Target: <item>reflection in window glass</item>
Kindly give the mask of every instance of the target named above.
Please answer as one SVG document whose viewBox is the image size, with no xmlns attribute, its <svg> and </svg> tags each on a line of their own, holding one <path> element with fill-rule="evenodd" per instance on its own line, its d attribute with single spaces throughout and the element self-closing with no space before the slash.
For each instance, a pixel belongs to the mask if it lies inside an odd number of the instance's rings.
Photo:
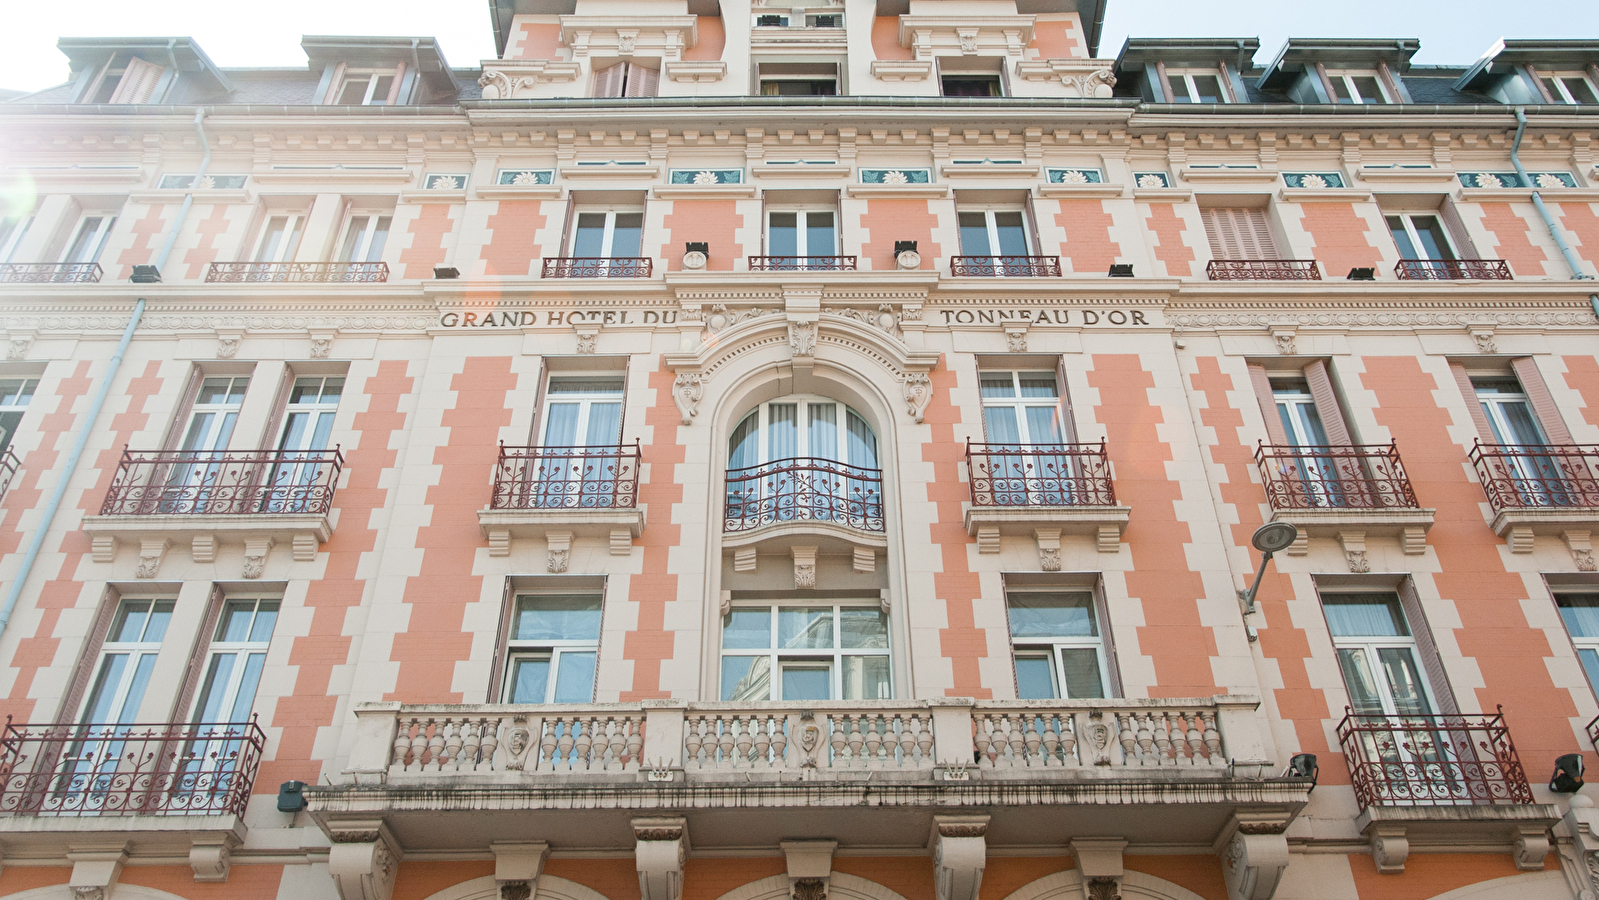
<svg viewBox="0 0 1599 900">
<path fill-rule="evenodd" d="M 799 606 L 742 604 L 723 616 L 721 699 L 747 701 L 782 700 L 881 699 L 891 698 L 891 660 L 887 617 L 878 606 Z"/>
</svg>

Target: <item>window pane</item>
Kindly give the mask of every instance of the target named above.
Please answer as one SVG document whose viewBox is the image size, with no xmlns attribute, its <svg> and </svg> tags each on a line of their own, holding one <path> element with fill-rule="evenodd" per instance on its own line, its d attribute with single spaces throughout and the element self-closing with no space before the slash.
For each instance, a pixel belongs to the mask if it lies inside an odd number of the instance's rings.
<svg viewBox="0 0 1599 900">
<path fill-rule="evenodd" d="M 369 83 L 369 78 L 362 77 L 357 80 L 347 81 L 337 101 L 337 105 L 361 105 L 364 100 Z"/>
<path fill-rule="evenodd" d="M 999 256 L 1024 256 L 1029 254 L 1023 222 L 1023 214 L 1019 212 L 995 212 L 994 216 L 999 245 Z"/>
<path fill-rule="evenodd" d="M 115 713 L 117 723 L 124 724 L 137 721 L 143 696 L 149 682 L 157 656 L 155 653 L 144 653 L 139 655 L 128 691 L 119 714 Z"/>
<path fill-rule="evenodd" d="M 1072 699 L 1100 698 L 1104 696 L 1103 686 L 1097 651 L 1089 648 L 1064 648 L 1060 651 L 1062 672 L 1066 683 L 1068 696 Z"/>
<path fill-rule="evenodd" d="M 572 254 L 575 257 L 602 257 L 603 251 L 606 213 L 579 213 Z"/>
<path fill-rule="evenodd" d="M 596 653 L 591 652 L 569 652 L 560 654 L 554 702 L 561 703 L 579 703 L 590 702 L 593 698 L 593 686 L 595 671 Z"/>
<path fill-rule="evenodd" d="M 213 654 L 202 688 L 201 699 L 195 710 L 195 721 L 211 723 L 222 721 L 222 704 L 225 698 L 226 689 L 239 654 L 229 653 Z"/>
<path fill-rule="evenodd" d="M 216 640 L 220 642 L 242 642 L 248 639 L 255 609 L 255 602 L 251 600 L 231 600 L 226 602 L 219 625 Z"/>
<path fill-rule="evenodd" d="M 109 632 L 107 640 L 116 643 L 138 641 L 142 635 L 151 605 L 149 601 L 125 601 L 118 612 L 117 618 Z"/>
<path fill-rule="evenodd" d="M 371 240 L 368 246 L 364 261 L 373 262 L 380 260 L 384 249 L 392 220 L 391 216 L 381 216 L 376 218 Z"/>
<path fill-rule="evenodd" d="M 1025 408 L 1028 428 L 1028 442 L 1035 444 L 1058 444 L 1062 439 L 1058 410 L 1055 406 L 1030 406 Z M 1054 474 L 1059 474 L 1060 470 L 1056 468 Z"/>
<path fill-rule="evenodd" d="M 388 96 L 392 88 L 393 76 L 385 75 L 376 77 L 374 86 L 369 101 L 371 105 L 386 105 L 388 101 Z"/>
<path fill-rule="evenodd" d="M 369 220 L 366 216 L 353 219 L 347 232 L 338 258 L 343 261 L 351 262 L 358 261 L 356 255 L 364 240 Z"/>
<path fill-rule="evenodd" d="M 1098 636 L 1097 625 L 1094 617 L 1092 596 L 1087 592 L 1019 592 L 1008 595 L 1012 637 L 1035 637 Z"/>
<path fill-rule="evenodd" d="M 1368 657 L 1363 649 L 1341 648 L 1337 650 L 1339 663 L 1353 711 L 1360 714 L 1383 714 L 1383 709 L 1375 680 L 1369 666 Z"/>
<path fill-rule="evenodd" d="M 1524 401 L 1504 402 L 1497 404 L 1503 412 L 1504 416 L 1510 427 L 1510 433 L 1497 435 L 1502 443 L 1517 445 L 1535 445 L 1545 443 L 1541 430 L 1528 403 Z"/>
<path fill-rule="evenodd" d="M 1402 259 L 1413 260 L 1420 258 L 1415 245 L 1411 240 L 1405 226 L 1404 218 L 1400 216 L 1387 216 L 1385 218 L 1396 246 Z"/>
<path fill-rule="evenodd" d="M 837 408 L 835 404 L 811 403 L 807 405 L 809 456 L 833 460 L 839 456 L 839 437 L 837 423 Z"/>
<path fill-rule="evenodd" d="M 1427 702 L 1413 651 L 1409 648 L 1379 648 L 1378 653 L 1384 676 L 1392 693 L 1397 713 L 1401 715 L 1429 714 L 1432 710 Z"/>
<path fill-rule="evenodd" d="M 735 429 L 730 439 L 729 469 L 738 468 L 754 465 L 758 462 L 758 411 L 745 417 Z"/>
<path fill-rule="evenodd" d="M 1197 95 L 1196 102 L 1205 103 L 1217 103 L 1222 101 L 1222 96 L 1219 78 L 1213 75 L 1194 75 L 1192 77 Z"/>
<path fill-rule="evenodd" d="M 155 601 L 152 605 L 148 623 L 145 627 L 141 641 L 145 643 L 158 643 L 163 640 L 172 614 L 174 603 L 168 600 Z"/>
<path fill-rule="evenodd" d="M 1008 372 L 1002 373 L 980 374 L 980 390 L 982 398 L 1012 398 L 1016 396 L 1016 389 L 1012 374 Z"/>
<path fill-rule="evenodd" d="M 252 653 L 247 655 L 243 674 L 228 715 L 227 722 L 247 722 L 259 682 L 265 658 L 265 653 Z"/>
<path fill-rule="evenodd" d="M 275 600 L 268 601 L 264 600 L 259 603 L 249 637 L 249 641 L 255 643 L 263 643 L 269 641 L 273 632 L 280 602 Z"/>
<path fill-rule="evenodd" d="M 841 646 L 845 649 L 886 649 L 889 645 L 888 640 L 887 617 L 881 610 L 868 608 L 842 608 L 840 612 Z"/>
<path fill-rule="evenodd" d="M 771 610 L 764 608 L 758 609 L 735 609 L 723 617 L 723 647 L 729 649 L 769 649 L 771 645 Z"/>
<path fill-rule="evenodd" d="M 832 212 L 817 212 L 813 211 L 806 214 L 807 235 L 806 240 L 806 256 L 833 256 L 836 252 L 834 236 L 834 217 Z"/>
<path fill-rule="evenodd" d="M 966 256 L 990 256 L 995 254 L 991 252 L 989 241 L 987 214 L 980 212 L 962 212 L 958 217 L 961 251 Z"/>
<path fill-rule="evenodd" d="M 985 407 L 983 411 L 987 438 L 990 442 L 1005 444 L 1019 444 L 1021 441 L 1017 411 L 1014 407 L 1007 406 L 1003 407 Z"/>
<path fill-rule="evenodd" d="M 638 257 L 641 251 L 642 213 L 616 213 L 610 257 Z"/>
<path fill-rule="evenodd" d="M 1599 694 L 1599 652 L 1591 648 L 1582 648 L 1577 652 L 1591 687 L 1595 692 Z"/>
<path fill-rule="evenodd" d="M 1188 90 L 1185 78 L 1180 75 L 1173 75 L 1168 77 L 1168 83 L 1172 102 L 1195 102 Z"/>
<path fill-rule="evenodd" d="M 847 416 L 847 462 L 854 465 L 870 468 L 876 468 L 878 464 L 877 449 L 875 435 L 869 425 L 858 415 L 852 411 Z"/>
<path fill-rule="evenodd" d="M 1373 593 L 1356 594 L 1323 594 L 1323 604 L 1331 632 L 1335 636 L 1345 637 L 1366 636 L 1408 636 L 1409 632 L 1397 597 L 1391 594 Z"/>
<path fill-rule="evenodd" d="M 770 658 L 765 656 L 755 657 L 726 656 L 722 660 L 721 700 L 762 701 L 770 699 Z"/>
<path fill-rule="evenodd" d="M 831 699 L 831 676 L 830 667 L 819 665 L 784 665 L 782 673 L 782 699 L 791 701 L 800 700 L 824 700 Z"/>
<path fill-rule="evenodd" d="M 1454 255 L 1449 249 L 1449 245 L 1440 221 L 1436 216 L 1412 216 L 1412 221 L 1423 251 L 1428 259 L 1453 259 Z"/>
<path fill-rule="evenodd" d="M 1370 104 L 1383 102 L 1383 95 L 1376 78 L 1369 76 L 1351 76 L 1350 80 L 1354 83 L 1355 90 L 1360 93 L 1360 102 Z"/>
<path fill-rule="evenodd" d="M 1044 373 L 1024 372 L 1019 375 L 1022 398 L 1058 398 L 1058 387 L 1055 373 Z"/>
<path fill-rule="evenodd" d="M 797 424 L 797 404 L 774 404 L 768 406 L 768 460 L 795 458 L 798 453 Z"/>
<path fill-rule="evenodd" d="M 890 689 L 889 660 L 888 656 L 851 656 L 843 658 L 843 700 L 858 700 L 891 699 Z"/>
<path fill-rule="evenodd" d="M 620 427 L 621 407 L 620 403 L 591 403 L 585 445 L 591 447 L 616 445 L 620 439 Z"/>
<path fill-rule="evenodd" d="M 1015 659 L 1018 694 L 1019 699 L 1053 699 L 1057 697 L 1056 684 L 1050 659 L 1045 653 L 1024 655 L 1018 654 Z"/>
<path fill-rule="evenodd" d="M 773 256 L 798 256 L 797 212 L 774 212 L 770 214 L 768 239 L 769 243 L 769 254 Z"/>
<path fill-rule="evenodd" d="M 516 640 L 598 640 L 601 617 L 599 595 L 525 595 L 518 597 L 517 619 L 514 630 Z"/>
<path fill-rule="evenodd" d="M 550 394 L 621 394 L 623 390 L 624 376 L 552 376 L 549 381 L 548 390 Z"/>
<path fill-rule="evenodd" d="M 1566 595 L 1556 598 L 1560 612 L 1570 634 L 1577 638 L 1599 638 L 1599 595 Z"/>
<path fill-rule="evenodd" d="M 543 442 L 545 446 L 560 447 L 569 447 L 578 445 L 576 430 L 582 404 L 573 402 L 553 402 L 549 405 Z"/>
<path fill-rule="evenodd" d="M 833 611 L 831 607 L 809 608 L 788 607 L 778 610 L 778 647 L 786 649 L 832 649 L 835 645 L 833 633 Z"/>
<path fill-rule="evenodd" d="M 507 702 L 518 703 L 541 703 L 545 702 L 549 672 L 549 658 L 517 658 L 513 662 L 510 696 Z"/>
</svg>

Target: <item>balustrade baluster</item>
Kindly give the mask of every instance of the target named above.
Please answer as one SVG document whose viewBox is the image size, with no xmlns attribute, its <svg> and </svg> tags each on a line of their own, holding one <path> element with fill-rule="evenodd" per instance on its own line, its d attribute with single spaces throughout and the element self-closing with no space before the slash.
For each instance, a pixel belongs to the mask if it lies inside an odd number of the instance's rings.
<svg viewBox="0 0 1599 900">
<path fill-rule="evenodd" d="M 868 714 L 865 721 L 866 729 L 864 740 L 864 747 L 867 766 L 876 765 L 882 763 L 879 755 L 882 744 L 883 730 L 883 718 L 879 715 Z"/>
<path fill-rule="evenodd" d="M 1183 717 L 1187 719 L 1187 752 L 1185 762 L 1190 765 L 1200 765 L 1204 757 L 1204 746 L 1203 723 L 1200 716 L 1190 712 Z"/>
<path fill-rule="evenodd" d="M 718 716 L 715 723 L 718 734 L 718 742 L 719 750 L 718 767 L 726 769 L 734 768 L 736 764 L 736 759 L 734 755 L 735 743 L 735 729 L 736 717 L 731 716 L 723 717 Z"/>
<path fill-rule="evenodd" d="M 1200 712 L 1200 716 L 1204 726 L 1203 739 L 1208 755 L 1208 763 L 1213 766 L 1225 765 L 1225 758 L 1222 751 L 1221 736 L 1219 732 L 1216 713 Z"/>
<path fill-rule="evenodd" d="M 1115 737 L 1119 742 L 1123 750 L 1124 764 L 1133 766 L 1138 758 L 1135 747 L 1137 731 L 1136 713 L 1115 713 L 1114 718 L 1117 733 Z"/>
<path fill-rule="evenodd" d="M 850 757 L 849 765 L 855 767 L 864 766 L 866 762 L 862 755 L 862 747 L 864 739 L 862 715 L 857 714 L 847 716 L 849 731 L 847 739 Z"/>
<path fill-rule="evenodd" d="M 554 771 L 556 767 L 558 748 L 558 732 L 560 719 L 552 717 L 548 717 L 542 720 L 541 727 L 542 732 L 539 748 L 539 764 L 536 770 L 543 771 Z"/>
<path fill-rule="evenodd" d="M 994 768 L 993 761 L 989 751 L 991 745 L 992 717 L 988 715 L 983 715 L 975 718 L 974 741 L 978 755 L 977 763 L 980 768 Z"/>
<path fill-rule="evenodd" d="M 702 733 L 705 727 L 706 717 L 698 716 L 688 720 L 685 730 L 685 745 L 686 757 L 684 761 L 684 769 L 704 767 L 700 756 L 702 745 Z"/>
<path fill-rule="evenodd" d="M 1040 758 L 1039 748 L 1043 740 L 1039 730 L 1044 727 L 1043 717 L 1036 714 L 1023 714 L 1021 718 L 1024 734 L 1025 751 L 1029 765 L 1048 765 L 1047 759 Z"/>
<path fill-rule="evenodd" d="M 736 764 L 747 767 L 751 762 L 750 751 L 753 741 L 752 731 L 754 727 L 755 720 L 754 716 L 734 716 L 733 720 L 736 736 L 735 741 L 737 749 Z"/>
<path fill-rule="evenodd" d="M 893 730 L 892 743 L 888 751 L 895 765 L 913 769 L 917 763 L 915 753 L 914 716 L 904 716 L 896 713 L 893 718 L 892 726 Z"/>
<path fill-rule="evenodd" d="M 597 722 L 596 718 L 573 717 L 573 728 L 577 730 L 573 737 L 573 753 L 571 759 L 572 770 L 587 770 L 591 768 L 591 750 L 593 746 L 593 731 Z"/>
<path fill-rule="evenodd" d="M 1165 738 L 1164 730 L 1157 714 L 1147 713 L 1133 716 L 1138 725 L 1136 740 L 1139 750 L 1140 763 L 1158 765 L 1164 760 L 1165 750 L 1164 745 L 1159 756 L 1155 754 L 1156 733 L 1160 732 L 1162 741 Z"/>
<path fill-rule="evenodd" d="M 468 718 L 463 720 L 461 745 L 453 769 L 457 771 L 465 770 L 469 771 L 475 768 L 479 760 L 480 740 L 480 735 L 484 728 L 485 719 Z"/>
<path fill-rule="evenodd" d="M 486 771 L 492 771 L 498 768 L 495 758 L 496 751 L 499 743 L 498 735 L 504 720 L 497 718 L 489 718 L 485 720 L 484 730 L 480 744 L 480 768 Z"/>
<path fill-rule="evenodd" d="M 845 756 L 846 732 L 847 727 L 844 723 L 845 716 L 829 714 L 825 718 L 829 727 L 829 741 L 832 751 L 832 757 L 829 763 L 829 767 L 847 765 L 847 760 Z"/>
<path fill-rule="evenodd" d="M 770 747 L 770 736 L 771 718 L 767 716 L 758 716 L 753 718 L 755 723 L 754 750 L 754 762 L 758 768 L 771 768 Z"/>
<path fill-rule="evenodd" d="M 559 717 L 555 720 L 561 731 L 557 741 L 558 757 L 556 764 L 556 771 L 571 772 L 574 768 L 574 763 L 572 750 L 576 742 L 577 716 Z"/>
<path fill-rule="evenodd" d="M 1058 767 L 1063 765 L 1059 755 L 1059 750 L 1061 742 L 1061 723 L 1065 717 L 1055 714 L 1045 714 L 1040 717 L 1042 732 L 1042 740 L 1044 748 L 1044 766 L 1049 767 Z"/>
<path fill-rule="evenodd" d="M 430 770 L 431 755 L 429 751 L 429 739 L 434 727 L 432 718 L 419 720 L 417 730 L 412 740 L 412 751 L 417 767 L 425 772 Z"/>
<path fill-rule="evenodd" d="M 932 762 L 932 749 L 934 741 L 930 717 L 921 715 L 912 716 L 916 729 L 916 742 L 918 750 L 918 760 L 925 764 Z"/>
<path fill-rule="evenodd" d="M 398 764 L 403 771 L 418 767 L 411 751 L 411 736 L 417 725 L 417 720 L 413 718 L 402 718 L 399 723 L 393 743 L 391 764 Z"/>
<path fill-rule="evenodd" d="M 771 744 L 772 762 L 774 768 L 787 768 L 786 752 L 788 739 L 787 734 L 787 718 L 782 716 L 774 716 L 769 720 L 772 724 Z"/>
<path fill-rule="evenodd" d="M 626 721 L 626 727 L 627 731 L 625 744 L 627 757 L 625 768 L 632 770 L 637 770 L 641 762 L 640 758 L 643 738 L 641 728 L 641 720 L 630 716 Z"/>
<path fill-rule="evenodd" d="M 466 726 L 466 719 L 446 719 L 447 732 L 444 748 L 445 757 L 441 762 L 441 769 L 459 769 L 459 762 L 460 752 L 464 742 L 464 736 L 463 731 Z"/>
</svg>

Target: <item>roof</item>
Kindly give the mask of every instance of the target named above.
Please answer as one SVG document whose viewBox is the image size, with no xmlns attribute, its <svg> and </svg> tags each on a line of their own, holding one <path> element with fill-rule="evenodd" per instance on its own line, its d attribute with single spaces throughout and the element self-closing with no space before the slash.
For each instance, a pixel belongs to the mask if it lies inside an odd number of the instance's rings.
<svg viewBox="0 0 1599 900">
<path fill-rule="evenodd" d="M 342 62 L 356 66 L 390 66 L 402 61 L 415 66 L 435 91 L 458 90 L 460 86 L 434 37 L 385 37 L 305 35 L 300 43 L 307 56 L 309 70 L 318 74 L 328 65 Z"/>
<path fill-rule="evenodd" d="M 1265 90 L 1282 90 L 1307 65 L 1321 64 L 1337 67 L 1375 67 L 1380 60 L 1396 72 L 1408 70 L 1410 58 L 1419 50 L 1419 39 L 1314 39 L 1290 38 L 1272 61 L 1263 68 L 1258 84 Z"/>
<path fill-rule="evenodd" d="M 57 41 L 58 48 L 68 58 L 74 74 L 85 68 L 102 66 L 112 55 L 124 51 L 130 51 L 149 62 L 165 65 L 176 65 L 179 71 L 187 75 L 198 75 L 203 86 L 214 91 L 230 91 L 231 86 L 226 76 L 190 37 L 64 37 Z"/>
<path fill-rule="evenodd" d="M 1237 70 L 1244 71 L 1252 68 L 1252 60 L 1259 46 L 1259 38 L 1128 38 L 1119 52 L 1114 67 L 1118 75 L 1126 68 L 1133 68 L 1156 62 L 1181 65 L 1192 64 L 1213 65 L 1224 58 Z"/>
<path fill-rule="evenodd" d="M 1461 77 L 1456 85 L 1456 90 L 1484 90 L 1492 79 L 1510 72 L 1516 67 L 1529 64 L 1551 69 L 1581 69 L 1599 62 L 1599 42 L 1591 40 L 1501 40 L 1494 45 L 1472 66 Z"/>
</svg>

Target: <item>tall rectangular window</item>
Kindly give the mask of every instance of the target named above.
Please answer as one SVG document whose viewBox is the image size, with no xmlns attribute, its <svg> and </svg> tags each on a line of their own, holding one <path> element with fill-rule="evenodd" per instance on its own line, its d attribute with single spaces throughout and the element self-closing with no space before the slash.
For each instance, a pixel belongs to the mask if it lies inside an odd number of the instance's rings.
<svg viewBox="0 0 1599 900">
<path fill-rule="evenodd" d="M 0 452 L 4 452 L 10 445 L 38 383 L 38 379 L 0 379 Z"/>
<path fill-rule="evenodd" d="M 392 216 L 381 214 L 357 214 L 351 218 L 340 247 L 338 262 L 364 263 L 380 261 L 390 230 Z"/>
<path fill-rule="evenodd" d="M 1030 255 L 1030 244 L 1025 215 L 1022 210 L 977 210 L 958 212 L 958 224 L 962 255 L 984 257 L 1018 257 Z"/>
<path fill-rule="evenodd" d="M 1006 594 L 1019 699 L 1101 698 L 1106 696 L 1106 657 L 1093 595 L 1090 591 L 1013 590 Z"/>
<path fill-rule="evenodd" d="M 877 605 L 865 606 L 810 604 L 738 604 L 722 618 L 721 699 L 741 701 L 805 701 L 889 699 L 892 695 L 888 618 Z"/>
<path fill-rule="evenodd" d="M 1270 382 L 1279 417 L 1289 444 L 1296 447 L 1324 446 L 1330 443 L 1309 384 L 1305 379 L 1274 379 Z"/>
<path fill-rule="evenodd" d="M 767 247 L 769 257 L 796 259 L 793 267 L 804 268 L 801 257 L 832 257 L 838 255 L 838 247 L 835 212 L 831 210 L 776 210 L 768 212 Z"/>
<path fill-rule="evenodd" d="M 1402 260 L 1455 260 L 1457 256 L 1441 218 L 1432 214 L 1395 214 L 1384 216 Z"/>
<path fill-rule="evenodd" d="M 1495 439 L 1499 444 L 1511 446 L 1536 446 L 1548 443 L 1526 391 L 1514 376 L 1501 377 L 1475 377 L 1470 380 L 1479 404 L 1489 424 Z"/>
<path fill-rule="evenodd" d="M 622 403 L 625 377 L 620 374 L 610 375 L 597 373 L 582 375 L 552 375 L 548 381 L 546 406 L 541 445 L 549 447 L 595 447 L 616 445 L 620 442 Z"/>
<path fill-rule="evenodd" d="M 215 376 L 204 378 L 190 410 L 189 420 L 179 449 L 185 451 L 221 451 L 227 449 L 249 382 L 249 376 Z"/>
<path fill-rule="evenodd" d="M 117 218 L 113 215 L 86 215 L 81 219 L 78 228 L 61 261 L 68 264 L 85 264 L 97 262 L 102 252 Z"/>
<path fill-rule="evenodd" d="M 593 77 L 593 98 L 657 97 L 660 74 L 658 69 L 645 66 L 635 62 L 619 62 L 608 67 L 596 70 Z"/>
<path fill-rule="evenodd" d="M 102 646 L 96 677 L 81 716 L 83 724 L 128 724 L 136 721 L 174 608 L 174 601 L 169 599 L 126 599 L 121 602 Z"/>
<path fill-rule="evenodd" d="M 1321 599 L 1352 708 L 1356 714 L 1382 715 L 1430 715 L 1437 709 L 1426 684 L 1417 646 L 1398 596 L 1391 592 L 1361 592 L 1357 593 L 1323 593 Z"/>
<path fill-rule="evenodd" d="M 602 212 L 595 211 L 577 213 L 571 252 L 571 257 L 608 259 L 623 258 L 638 258 L 641 253 L 643 212 L 616 211 Z"/>
<path fill-rule="evenodd" d="M 230 599 L 226 600 L 209 648 L 209 657 L 199 698 L 193 710 L 192 721 L 199 723 L 240 723 L 248 721 L 280 606 L 279 599 Z"/>
<path fill-rule="evenodd" d="M 602 596 L 598 593 L 531 593 L 517 595 L 507 645 L 506 681 L 503 690 L 504 703 L 585 703 L 593 701 L 596 665 L 601 622 Z"/>
<path fill-rule="evenodd" d="M 980 373 L 980 387 L 986 436 L 990 442 L 1005 444 L 1060 444 L 1064 439 L 1057 374 L 1050 371 L 1000 371 L 986 370 Z"/>
<path fill-rule="evenodd" d="M 298 213 L 279 213 L 269 215 L 264 223 L 251 262 L 284 262 L 292 260 L 301 236 L 304 216 Z"/>
<path fill-rule="evenodd" d="M 1570 593 L 1556 595 L 1557 605 L 1594 693 L 1599 694 L 1599 593 Z"/>
<path fill-rule="evenodd" d="M 34 220 L 34 216 L 15 216 L 11 217 L 0 217 L 0 264 L 11 262 L 16 249 L 26 235 Z"/>
</svg>

